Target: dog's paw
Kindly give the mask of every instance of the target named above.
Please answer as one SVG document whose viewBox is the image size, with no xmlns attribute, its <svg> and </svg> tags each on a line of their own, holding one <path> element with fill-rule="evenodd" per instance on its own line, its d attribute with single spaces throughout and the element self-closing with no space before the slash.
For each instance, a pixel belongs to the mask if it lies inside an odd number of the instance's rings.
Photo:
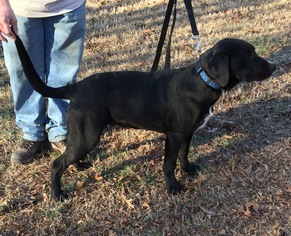
<svg viewBox="0 0 291 236">
<path fill-rule="evenodd" d="M 52 196 L 55 201 L 64 201 L 68 199 L 68 194 L 66 192 L 62 191 L 58 193 L 52 193 Z"/>
<path fill-rule="evenodd" d="M 80 162 L 82 161 L 80 161 L 74 164 L 75 168 L 79 171 L 83 171 L 90 168 L 91 166 L 92 168 L 92 163 L 84 161 Z"/>
<path fill-rule="evenodd" d="M 174 194 L 174 195 L 182 191 L 185 191 L 185 189 L 184 185 L 180 183 L 177 181 L 173 181 L 167 188 L 169 194 Z"/>
<path fill-rule="evenodd" d="M 183 168 L 184 171 L 190 175 L 196 175 L 197 173 L 200 169 L 201 168 L 197 165 L 193 164 L 190 164 L 184 167 Z"/>
</svg>

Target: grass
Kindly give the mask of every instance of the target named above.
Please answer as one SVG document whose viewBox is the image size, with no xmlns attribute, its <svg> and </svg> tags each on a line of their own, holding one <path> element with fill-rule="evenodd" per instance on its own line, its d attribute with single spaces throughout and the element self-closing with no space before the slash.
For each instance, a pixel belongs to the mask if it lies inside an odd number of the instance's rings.
<svg viewBox="0 0 291 236">
<path fill-rule="evenodd" d="M 12 97 L 8 77 L 0 48 L 0 174 L 0 235 L 147 235 L 151 236 L 178 235 L 206 236 L 211 235 L 269 235 L 282 236 L 291 235 L 291 92 L 291 77 L 290 18 L 291 2 L 285 0 L 225 1 L 219 0 L 193 1 L 198 26 L 201 36 L 203 51 L 213 45 L 216 41 L 225 37 L 235 37 L 245 39 L 252 43 L 260 54 L 277 64 L 277 70 L 269 80 L 250 84 L 241 84 L 235 90 L 224 94 L 215 106 L 214 116 L 206 127 L 194 135 L 189 153 L 190 159 L 197 162 L 201 169 L 196 177 L 190 177 L 180 170 L 179 163 L 176 172 L 177 178 L 186 185 L 186 191 L 176 196 L 167 195 L 162 171 L 163 157 L 163 139 L 160 134 L 144 130 L 122 129 L 115 127 L 106 129 L 99 143 L 88 157 L 93 166 L 85 171 L 77 171 L 73 166 L 67 170 L 62 181 L 64 188 L 68 190 L 73 197 L 62 203 L 54 202 L 50 195 L 50 167 L 52 160 L 59 155 L 55 152 L 51 153 L 44 151 L 35 162 L 24 166 L 10 166 L 10 155 L 17 147 L 21 140 L 21 131 L 15 126 Z M 80 73 L 80 80 L 92 73 L 121 70 L 136 70 L 149 71 L 152 64 L 167 4 L 167 0 L 123 1 L 99 1 L 87 0 L 87 28 L 84 57 Z M 172 68 L 180 67 L 193 62 L 198 55 L 194 48 L 189 24 L 182 1 L 178 1 L 178 10 L 177 21 L 172 44 Z"/>
</svg>

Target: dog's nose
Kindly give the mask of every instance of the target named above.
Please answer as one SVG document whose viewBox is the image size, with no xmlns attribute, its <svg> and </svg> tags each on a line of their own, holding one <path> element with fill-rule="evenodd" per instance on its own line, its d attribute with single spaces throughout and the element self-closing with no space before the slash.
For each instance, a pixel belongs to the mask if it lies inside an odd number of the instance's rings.
<svg viewBox="0 0 291 236">
<path fill-rule="evenodd" d="M 270 63 L 270 67 L 272 71 L 275 71 L 276 69 L 276 64 L 272 63 Z"/>
<path fill-rule="evenodd" d="M 270 68 L 273 72 L 274 71 L 276 70 L 276 64 L 269 61 L 268 60 Z"/>
</svg>

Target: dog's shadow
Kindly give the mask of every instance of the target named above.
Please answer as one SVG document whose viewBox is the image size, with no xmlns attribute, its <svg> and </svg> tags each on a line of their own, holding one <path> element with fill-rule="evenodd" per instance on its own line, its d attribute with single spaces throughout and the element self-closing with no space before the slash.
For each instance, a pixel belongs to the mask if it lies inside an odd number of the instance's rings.
<svg viewBox="0 0 291 236">
<path fill-rule="evenodd" d="M 122 153 L 129 152 L 138 148 L 143 145 L 164 146 L 165 136 L 164 134 L 157 134 L 154 138 L 150 139 L 140 142 L 130 143 L 123 145 L 119 148 L 112 148 L 109 140 L 105 140 L 101 139 L 101 142 L 88 154 L 86 160 L 85 158 L 85 163 L 91 163 L 91 167 L 94 161 L 98 160 L 99 163 L 106 160 L 116 153 Z M 145 155 L 141 155 L 129 160 L 123 160 L 120 164 L 107 169 L 102 172 L 102 176 L 110 176 L 114 173 L 124 169 L 127 165 L 133 165 L 139 163 L 149 162 L 150 160 L 154 160 L 159 157 L 163 156 L 163 149 L 153 149 Z M 114 125 L 116 126 L 110 126 L 106 127 L 102 134 L 109 136 L 119 135 L 124 128 Z M 108 149 L 112 149 L 109 152 Z"/>
<path fill-rule="evenodd" d="M 248 153 L 260 150 L 277 142 L 281 142 L 291 137 L 291 97 L 284 97 L 268 100 L 263 100 L 242 106 L 238 108 L 231 109 L 225 113 L 221 113 L 216 116 L 210 128 L 219 129 L 213 134 L 209 136 L 206 132 L 202 132 L 193 137 L 193 143 L 192 147 L 197 147 L 203 144 L 196 141 L 201 139 L 205 136 L 210 138 L 205 139 L 207 142 L 211 142 L 221 136 L 221 144 L 217 145 L 216 149 L 209 153 L 205 154 L 199 156 L 197 163 L 200 167 L 205 168 L 215 165 L 222 165 L 230 159 L 234 154 L 237 156 L 243 156 Z"/>
<path fill-rule="evenodd" d="M 222 165 L 230 159 L 233 153 L 237 155 L 255 151 L 282 140 L 288 139 L 291 135 L 290 127 L 291 127 L 291 97 L 283 97 L 269 100 L 259 100 L 253 103 L 247 104 L 237 108 L 233 108 L 224 113 L 220 113 L 214 116 L 205 129 L 194 134 L 192 140 L 189 153 L 190 161 L 192 155 L 201 145 L 214 143 L 213 141 L 220 138 L 222 143 L 211 149 L 211 151 L 204 154 L 199 154 L 195 161 L 202 169 L 215 165 Z M 118 152 L 126 152 L 137 148 L 141 145 L 152 143 L 159 143 L 156 145 L 159 149 L 154 149 L 146 155 L 140 156 L 130 160 L 125 160 L 113 167 L 109 168 L 102 172 L 102 176 L 109 176 L 114 172 L 122 170 L 127 166 L 150 161 L 162 156 L 164 151 L 160 149 L 162 142 L 164 142 L 165 136 L 161 134 L 155 138 L 147 140 L 141 143 L 130 143 L 118 150 Z M 98 156 L 100 162 L 106 159 L 111 155 L 107 154 L 100 155 L 100 148 L 96 147 L 90 154 L 90 157 L 94 159 Z M 119 133 L 118 128 L 115 127 L 114 133 Z M 104 132 L 111 132 L 111 128 L 107 128 Z M 107 145 L 103 143 L 102 145 L 106 147 Z"/>
</svg>

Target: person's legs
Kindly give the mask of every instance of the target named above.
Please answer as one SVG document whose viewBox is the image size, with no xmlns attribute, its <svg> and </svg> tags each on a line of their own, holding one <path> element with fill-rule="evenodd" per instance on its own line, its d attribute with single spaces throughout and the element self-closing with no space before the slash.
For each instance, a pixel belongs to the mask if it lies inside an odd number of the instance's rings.
<svg viewBox="0 0 291 236">
<path fill-rule="evenodd" d="M 55 17 L 41 18 L 30 18 L 18 17 L 18 21 L 19 35 L 23 42 L 39 75 L 49 86 L 56 87 L 63 86 L 76 81 L 78 72 L 82 57 L 85 32 L 85 3 L 81 7 L 69 13 Z M 24 139 L 20 147 L 11 155 L 11 162 L 20 163 L 26 163 L 32 160 L 41 146 L 42 141 L 47 139 L 47 135 L 51 142 L 55 142 L 66 139 L 66 113 L 69 102 L 59 99 L 48 99 L 46 111 L 46 99 L 43 97 L 32 88 L 24 74 L 20 61 L 17 56 L 16 46 L 10 39 L 8 43 L 3 43 L 6 67 L 10 76 L 17 124 L 22 130 Z"/>
<path fill-rule="evenodd" d="M 18 57 L 15 45 L 13 40 L 9 39 L 7 43 L 3 43 L 5 62 L 8 72 L 10 76 L 10 80 L 14 102 L 14 107 L 16 118 L 16 124 L 22 129 L 23 135 L 23 140 L 20 146 L 11 156 L 11 162 L 24 164 L 30 162 L 44 143 L 43 141 L 47 139 L 47 136 L 45 131 L 46 111 L 45 99 L 38 92 L 34 91 L 24 74 L 21 63 Z M 42 19 L 35 19 L 23 17 L 17 17 L 19 30 L 19 35 L 23 42 L 39 75 L 43 79 L 45 78 L 44 73 L 44 50 L 43 23 Z"/>
<path fill-rule="evenodd" d="M 32 141 L 42 141 L 46 139 L 45 124 L 46 120 L 45 115 L 45 99 L 33 89 L 24 74 L 20 60 L 19 60 L 15 45 L 13 40 L 9 39 L 9 43 L 3 43 L 5 63 L 9 74 L 14 102 L 14 107 L 16 118 L 16 123 L 22 130 L 24 139 Z M 42 20 L 23 17 L 17 17 L 19 30 L 19 35 L 25 46 L 37 71 L 40 76 L 44 79 L 44 47 L 43 24 Z"/>
<path fill-rule="evenodd" d="M 47 80 L 47 84 L 52 87 L 60 87 L 77 81 L 77 75 L 81 62 L 82 57 L 85 33 L 85 20 L 86 22 L 85 13 L 85 3 L 81 7 L 69 13 L 59 16 L 50 17 L 44 19 L 45 24 L 45 28 L 44 32 L 46 41 L 45 42 L 45 61 Z M 47 114 L 48 118 L 46 126 L 49 141 L 53 143 L 66 139 L 66 114 L 69 101 L 58 99 L 53 99 L 49 98 L 48 103 Z"/>
</svg>

